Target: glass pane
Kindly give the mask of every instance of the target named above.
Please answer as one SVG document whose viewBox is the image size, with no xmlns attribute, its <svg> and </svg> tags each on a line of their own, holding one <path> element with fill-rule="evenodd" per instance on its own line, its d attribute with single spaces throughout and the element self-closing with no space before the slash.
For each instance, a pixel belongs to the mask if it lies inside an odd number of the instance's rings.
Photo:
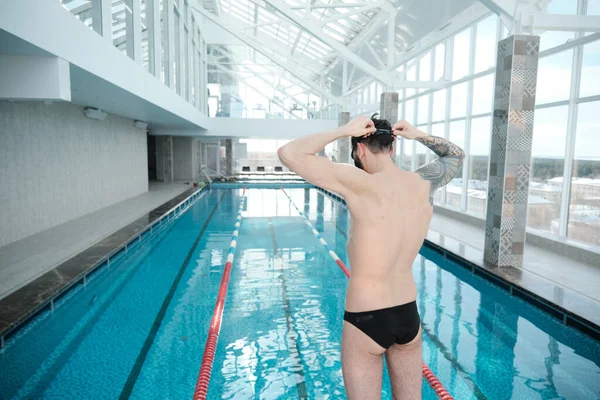
<svg viewBox="0 0 600 400">
<path fill-rule="evenodd" d="M 491 112 L 493 107 L 494 91 L 494 73 L 474 80 L 473 97 L 473 104 L 472 115 L 482 114 Z"/>
<path fill-rule="evenodd" d="M 401 139 L 403 144 L 403 158 L 401 168 L 408 171 L 411 171 L 412 151 L 412 141 L 403 139 Z"/>
<path fill-rule="evenodd" d="M 600 0 L 588 0 L 587 11 L 587 15 L 600 15 Z"/>
<path fill-rule="evenodd" d="M 420 124 L 424 124 L 428 123 L 429 103 L 429 95 L 425 95 L 418 98 L 418 114 L 417 123 Z"/>
<path fill-rule="evenodd" d="M 421 59 L 419 63 L 419 80 L 430 80 L 431 78 L 431 53 L 429 52 L 423 57 Z"/>
<path fill-rule="evenodd" d="M 422 81 L 427 81 L 431 80 L 431 52 L 428 52 L 419 62 L 419 80 Z M 428 89 L 419 89 L 420 94 L 421 93 Z"/>
<path fill-rule="evenodd" d="M 598 150 L 600 146 L 600 116 L 600 102 L 579 104 L 573 171 L 573 177 L 571 181 L 571 194 L 567 237 L 600 246 L 600 154 Z"/>
<path fill-rule="evenodd" d="M 177 93 L 181 94 L 180 91 L 179 81 L 181 78 L 181 68 L 179 60 L 180 60 L 180 40 L 179 17 L 175 12 L 174 17 L 174 37 L 175 53 L 175 57 L 173 61 L 173 74 L 174 86 L 176 89 Z"/>
<path fill-rule="evenodd" d="M 452 79 L 456 80 L 466 76 L 469 74 L 470 45 L 471 27 L 470 28 L 456 35 L 454 39 L 454 49 L 453 70 Z"/>
<path fill-rule="evenodd" d="M 552 31 L 546 31 L 540 35 L 540 51 L 546 50 L 563 44 L 569 40 L 574 38 L 574 32 Z"/>
<path fill-rule="evenodd" d="M 151 51 L 149 47 L 148 32 L 147 28 L 148 24 L 147 18 L 150 16 L 147 12 L 148 5 L 146 0 L 141 0 L 141 13 L 142 33 L 141 37 L 142 57 L 142 65 L 145 70 L 149 71 L 149 55 Z M 146 34 L 142 34 L 145 30 Z"/>
<path fill-rule="evenodd" d="M 569 97 L 571 77 L 573 50 L 569 50 L 557 54 L 539 59 L 539 63 L 537 87 L 536 104 L 542 104 L 558 101 L 567 100 Z"/>
<path fill-rule="evenodd" d="M 426 163 L 426 154 L 428 150 L 428 148 L 417 142 L 413 141 L 415 148 L 415 157 L 417 158 L 416 163 L 416 168 L 418 168 L 422 166 Z M 416 127 L 421 131 L 426 132 L 427 130 L 427 125 L 421 125 Z"/>
<path fill-rule="evenodd" d="M 432 121 L 441 121 L 445 120 L 446 104 L 446 89 L 441 90 L 437 91 L 433 94 L 433 100 Z"/>
<path fill-rule="evenodd" d="M 434 80 L 439 80 L 444 76 L 445 66 L 445 44 L 442 43 L 436 46 L 435 51 L 435 65 Z"/>
<path fill-rule="evenodd" d="M 470 148 L 468 156 L 469 158 L 469 176 L 468 187 L 467 210 L 469 212 L 481 215 L 485 215 L 486 211 L 488 179 L 488 169 L 490 149 L 491 127 L 491 117 L 486 117 L 474 118 L 471 123 L 471 133 Z"/>
<path fill-rule="evenodd" d="M 446 203 L 450 206 L 458 209 L 461 207 L 462 185 L 462 167 L 461 167 L 452 181 L 446 186 Z M 465 120 L 458 121 L 450 122 L 449 133 L 449 140 L 464 149 L 465 133 Z"/>
<path fill-rule="evenodd" d="M 574 32 L 546 31 L 540 35 L 540 50 L 545 50 L 565 43 L 570 39 L 574 38 Z M 547 10 L 549 14 L 568 14 L 575 15 L 577 12 L 577 0 L 552 0 L 548 5 Z"/>
<path fill-rule="evenodd" d="M 407 70 L 406 76 L 406 80 L 409 81 L 416 81 L 416 65 L 413 65 L 412 67 Z M 411 96 L 415 94 L 415 89 L 405 89 L 406 91 L 406 95 L 407 97 Z"/>
<path fill-rule="evenodd" d="M 560 208 L 565 151 L 568 111 L 568 106 L 557 107 L 535 110 L 535 117 L 532 150 L 531 175 L 528 202 L 528 219 L 527 223 L 529 227 L 557 234 L 560 214 Z"/>
<path fill-rule="evenodd" d="M 475 73 L 489 69 L 495 65 L 497 44 L 496 37 L 497 21 L 498 17 L 494 14 L 478 23 L 477 28 L 475 62 Z"/>
<path fill-rule="evenodd" d="M 404 119 L 408 121 L 409 123 L 414 124 L 415 124 L 414 104 L 415 100 L 405 101 L 405 115 Z"/>
<path fill-rule="evenodd" d="M 467 96 L 468 82 L 465 82 L 458 85 L 453 86 L 451 90 L 451 119 L 463 117 L 466 115 L 467 101 Z"/>
<path fill-rule="evenodd" d="M 443 138 L 444 136 L 445 123 L 438 123 L 436 124 L 432 124 L 431 130 L 430 134 L 434 136 L 441 137 Z"/>
<path fill-rule="evenodd" d="M 600 40 L 583 46 L 583 62 L 581 80 L 579 97 L 591 96 L 600 94 L 600 69 Z"/>
<path fill-rule="evenodd" d="M 77 1 L 67 0 L 60 0 L 62 7 L 68 10 L 75 16 L 83 22 L 87 27 L 94 29 L 97 33 L 101 33 L 101 21 L 92 21 L 94 14 L 89 11 L 92 7 L 93 0 L 81 0 Z"/>
<path fill-rule="evenodd" d="M 548 5 L 547 10 L 549 14 L 568 14 L 575 15 L 577 12 L 577 0 L 551 0 Z"/>
</svg>

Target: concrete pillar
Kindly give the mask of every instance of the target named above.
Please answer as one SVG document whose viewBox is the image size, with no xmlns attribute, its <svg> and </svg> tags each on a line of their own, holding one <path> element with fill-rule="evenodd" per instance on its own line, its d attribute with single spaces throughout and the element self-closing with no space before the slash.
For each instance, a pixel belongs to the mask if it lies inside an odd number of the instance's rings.
<svg viewBox="0 0 600 400">
<path fill-rule="evenodd" d="M 225 161 L 226 165 L 226 171 L 225 175 L 229 177 L 230 176 L 232 176 L 233 172 L 233 148 L 232 139 L 225 139 L 226 149 Z"/>
<path fill-rule="evenodd" d="M 398 121 L 398 112 L 399 96 L 397 92 L 385 92 L 381 94 L 380 107 L 381 112 L 380 114 L 380 118 L 388 120 L 392 125 Z M 392 154 L 392 158 L 395 163 L 396 161 L 396 151 L 394 150 Z"/>
<path fill-rule="evenodd" d="M 161 150 L 162 156 L 163 178 L 163 182 L 172 182 L 174 179 L 173 156 L 173 136 L 163 136 L 161 141 L 162 143 Z"/>
<path fill-rule="evenodd" d="M 310 189 L 306 188 L 304 190 L 304 213 L 307 217 L 309 215 L 310 207 Z"/>
<path fill-rule="evenodd" d="M 507 266 L 522 267 L 524 249 L 532 141 L 540 38 L 537 36 L 515 35 L 499 42 L 498 47 L 493 124 L 491 147 L 484 257 L 484 261 L 494 266 Z"/>
<path fill-rule="evenodd" d="M 351 137 L 346 137 L 338 139 L 337 143 L 339 160 L 336 160 L 341 163 L 350 163 L 351 141 Z M 343 126 L 347 124 L 350 120 L 350 112 L 340 112 L 339 117 L 339 126 Z"/>
</svg>

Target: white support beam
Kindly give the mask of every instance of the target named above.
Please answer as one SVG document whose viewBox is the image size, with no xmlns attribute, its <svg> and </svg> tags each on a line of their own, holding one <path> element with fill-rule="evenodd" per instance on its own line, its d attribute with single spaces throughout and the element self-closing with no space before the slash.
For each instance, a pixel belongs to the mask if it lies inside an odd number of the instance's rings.
<svg viewBox="0 0 600 400">
<path fill-rule="evenodd" d="M 166 57 L 165 64 L 165 84 L 169 86 L 171 89 L 175 89 L 175 78 L 174 80 L 175 69 L 174 64 L 176 60 L 175 59 L 174 14 L 173 2 L 164 2 L 163 12 L 164 14 L 163 21 L 166 21 L 167 33 L 167 40 L 165 41 L 167 45 L 164 52 Z"/>
<path fill-rule="evenodd" d="M 161 29 L 160 22 L 161 24 L 160 7 L 160 0 L 146 0 L 146 16 L 148 36 L 149 56 L 149 71 L 154 75 L 160 79 L 161 67 Z"/>
<path fill-rule="evenodd" d="M 486 6 L 489 10 L 502 17 L 513 19 L 516 10 L 517 4 L 517 0 L 479 0 L 480 3 Z"/>
<path fill-rule="evenodd" d="M 402 79 L 395 79 L 392 83 L 392 87 L 391 91 L 394 91 L 407 88 L 422 89 L 443 89 L 447 83 L 447 82 L 443 80 L 437 81 L 406 81 Z"/>
<path fill-rule="evenodd" d="M 344 59 L 343 65 L 342 84 L 342 96 L 346 96 L 345 95 L 348 89 L 348 61 Z"/>
<path fill-rule="evenodd" d="M 563 15 L 559 14 L 551 14 L 539 13 L 534 16 L 533 21 L 534 29 L 540 31 L 564 31 L 587 32 L 600 32 L 600 16 Z"/>
<path fill-rule="evenodd" d="M 290 52 L 290 55 L 294 56 L 293 55 L 301 37 L 304 31 L 300 29 L 298 32 L 298 33 L 294 42 L 294 44 Z"/>
<path fill-rule="evenodd" d="M 141 27 L 141 9 L 140 0 L 126 0 L 126 5 L 128 9 L 125 11 L 126 17 L 126 33 L 127 37 L 126 42 L 127 55 L 139 64 L 142 64 L 141 37 L 142 30 Z"/>
<path fill-rule="evenodd" d="M 381 68 L 385 68 L 386 66 L 377 53 L 372 47 L 369 42 L 365 42 L 364 44 L 371 53 L 373 56 L 375 60 L 381 67 Z"/>
<path fill-rule="evenodd" d="M 396 50 L 395 52 L 396 29 L 396 14 L 397 10 L 394 6 L 388 17 L 388 40 L 387 69 L 390 71 L 394 69 L 395 60 L 395 56 Z"/>
<path fill-rule="evenodd" d="M 355 51 L 360 45 L 364 44 L 369 36 L 373 34 L 374 29 L 379 28 L 384 22 L 387 18 L 387 14 L 384 10 L 380 10 L 377 15 L 373 17 L 371 21 L 348 43 L 347 48 L 351 51 Z M 343 57 L 339 56 L 334 59 L 328 67 L 324 70 L 324 74 L 327 74 L 333 70 L 342 59 Z"/>
<path fill-rule="evenodd" d="M 346 59 L 365 72 L 377 80 L 384 82 L 386 73 L 376 69 L 346 47 L 322 31 L 321 26 L 321 21 L 311 17 L 307 18 L 302 18 L 295 12 L 287 4 L 280 0 L 265 0 L 265 2 L 273 7 L 297 25 L 301 29 L 305 30 L 324 43 L 342 55 Z"/>
<path fill-rule="evenodd" d="M 365 3 L 345 3 L 335 2 L 337 3 L 323 4 L 315 5 L 311 5 L 312 10 L 313 9 L 338 8 L 348 8 L 361 7 L 365 5 Z M 304 9 L 307 7 L 305 6 L 293 6 L 292 9 L 296 10 L 300 9 Z M 306 2 L 309 4 L 312 2 L 308 1 Z"/>
<path fill-rule="evenodd" d="M 372 3 L 356 9 L 350 12 L 346 13 L 342 13 L 338 14 L 326 19 L 320 20 L 319 21 L 320 24 L 323 25 L 336 21 L 340 19 L 347 18 L 351 16 L 366 12 L 375 8 L 381 8 L 388 4 L 387 2 L 381 1 L 379 2 Z"/>
<path fill-rule="evenodd" d="M 112 18 L 113 17 L 112 12 L 112 7 L 111 0 L 99 0 L 100 4 L 101 12 L 101 33 L 103 37 L 112 43 L 112 27 L 113 23 Z"/>
<path fill-rule="evenodd" d="M 317 93 L 334 103 L 341 105 L 343 104 L 342 99 L 335 96 L 321 88 L 311 80 L 297 71 L 302 67 L 294 62 L 286 61 L 288 62 L 281 61 L 265 50 L 266 44 L 262 37 L 260 41 L 243 33 L 237 26 L 240 23 L 230 23 L 225 21 L 223 17 L 217 17 L 205 10 L 192 7 L 194 11 L 199 13 L 219 26 L 224 29 L 244 43 L 263 55 L 288 72 Z M 274 51 L 271 47 L 269 50 Z"/>
</svg>

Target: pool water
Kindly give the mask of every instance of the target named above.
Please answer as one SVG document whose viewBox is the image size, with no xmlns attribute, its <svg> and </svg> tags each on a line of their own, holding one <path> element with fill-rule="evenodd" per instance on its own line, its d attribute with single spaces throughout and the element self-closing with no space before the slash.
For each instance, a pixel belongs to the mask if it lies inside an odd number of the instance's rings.
<svg viewBox="0 0 600 400">
<path fill-rule="evenodd" d="M 192 398 L 241 196 L 242 189 L 219 189 L 206 193 L 186 212 L 155 237 L 132 250 L 59 300 L 53 312 L 45 312 L 8 340 L 5 350 L 0 354 L 0 399 L 23 398 L 61 399 L 65 398 L 102 399 L 124 398 L 179 399 Z M 340 358 L 341 330 L 347 279 L 280 189 L 248 189 L 209 390 L 209 399 L 345 399 Z M 412 265 L 419 293 L 417 301 L 423 322 L 424 360 L 456 399 L 600 399 L 600 344 L 458 266 L 425 247 Z M 340 258 L 351 269 L 345 249 L 349 226 L 348 209 L 314 189 L 286 189 L 289 195 Z M 384 376 L 383 399 L 391 399 L 388 375 Z M 423 399 L 438 398 L 425 381 Z"/>
</svg>

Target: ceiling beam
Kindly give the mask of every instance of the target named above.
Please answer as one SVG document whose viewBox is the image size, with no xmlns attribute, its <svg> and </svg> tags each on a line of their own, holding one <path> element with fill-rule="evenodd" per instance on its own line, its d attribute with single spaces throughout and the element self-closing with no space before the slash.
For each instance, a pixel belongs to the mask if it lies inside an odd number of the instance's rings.
<svg viewBox="0 0 600 400">
<path fill-rule="evenodd" d="M 385 83 L 385 76 L 387 72 L 376 69 L 350 50 L 345 46 L 322 31 L 321 27 L 322 21 L 316 19 L 312 17 L 302 18 L 285 3 L 280 0 L 263 0 L 277 10 L 294 23 L 300 28 L 305 30 L 336 51 L 343 57 L 368 74 L 377 80 Z"/>
<path fill-rule="evenodd" d="M 367 38 L 373 34 L 373 30 L 381 26 L 387 18 L 387 14 L 384 10 L 380 10 L 377 15 L 373 17 L 371 21 L 348 43 L 346 47 L 351 51 L 356 51 L 357 48 L 366 41 Z M 342 59 L 342 57 L 338 55 L 324 71 L 325 76 L 332 71 Z"/>
<path fill-rule="evenodd" d="M 365 3 L 343 3 L 337 2 L 335 3 L 326 4 L 312 5 L 311 8 L 314 9 L 335 8 L 348 8 L 361 7 L 365 6 Z M 295 10 L 300 9 L 304 9 L 307 7 L 305 6 L 294 6 L 291 8 Z"/>
<path fill-rule="evenodd" d="M 302 74 L 298 72 L 301 66 L 289 61 L 285 62 L 278 59 L 265 50 L 266 42 L 262 39 L 258 40 L 245 34 L 238 28 L 234 24 L 228 23 L 222 17 L 218 17 L 205 10 L 191 6 L 192 11 L 199 13 L 228 32 L 278 65 L 317 93 L 321 95 L 336 104 L 343 105 L 343 100 L 335 96 L 321 88 L 314 82 Z M 270 50 L 273 51 L 272 47 Z"/>
</svg>

